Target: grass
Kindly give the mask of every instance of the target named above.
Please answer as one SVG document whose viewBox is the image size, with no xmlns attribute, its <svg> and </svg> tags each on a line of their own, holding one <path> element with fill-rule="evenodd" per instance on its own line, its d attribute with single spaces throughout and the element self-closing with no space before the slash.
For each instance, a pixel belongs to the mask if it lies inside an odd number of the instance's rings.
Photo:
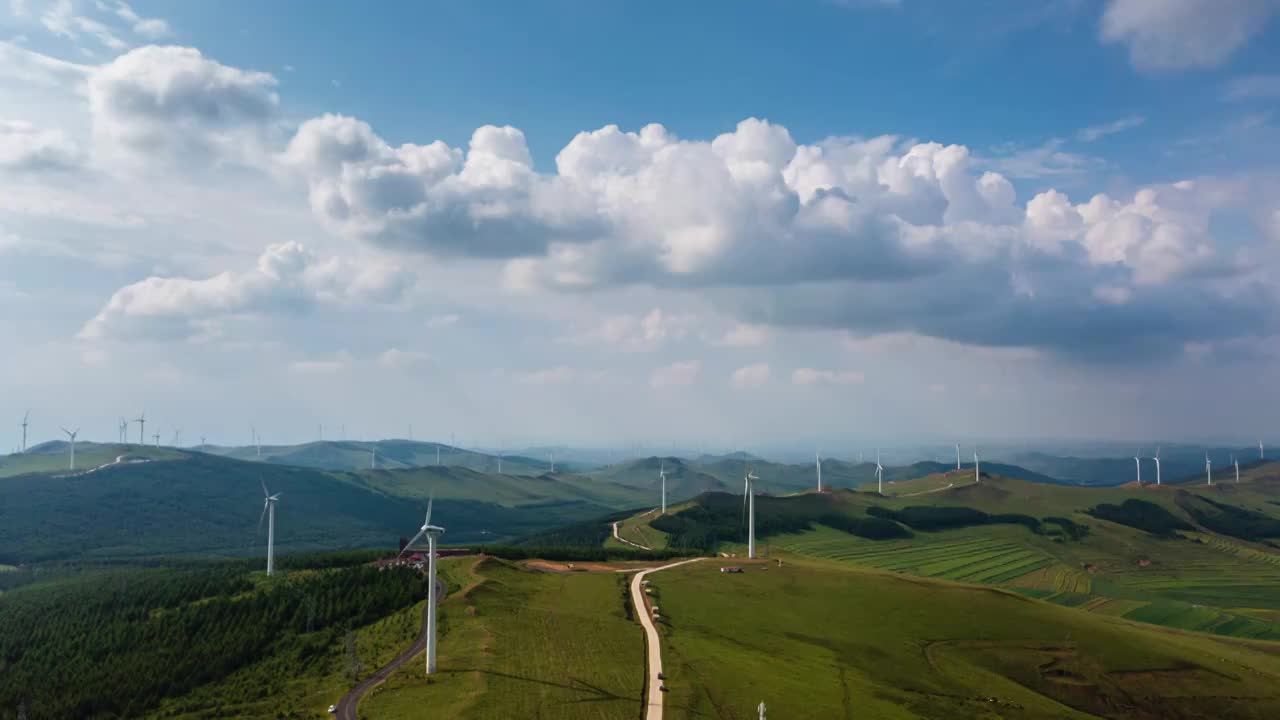
<svg viewBox="0 0 1280 720">
<path fill-rule="evenodd" d="M 62 474 L 69 473 L 69 451 L 65 441 L 40 444 L 26 452 L 0 456 L 0 478 L 10 477 L 32 473 L 47 473 Z M 174 448 L 118 444 L 103 444 L 88 442 L 78 442 L 76 446 L 76 472 L 80 473 L 115 461 L 119 456 L 126 456 L 156 460 L 171 460 L 183 457 L 183 453 Z"/>
<path fill-rule="evenodd" d="M 437 717 L 506 719 L 538 717 L 633 720 L 640 705 L 644 671 L 644 645 L 638 626 L 629 619 L 624 608 L 624 574 L 535 572 L 507 563 L 488 559 L 468 569 L 463 589 L 449 596 L 441 606 L 440 672 L 429 681 L 424 679 L 419 662 L 403 669 L 361 704 L 360 717 L 388 719 L 420 717 L 426 707 Z"/>
<path fill-rule="evenodd" d="M 1280 711 L 1280 693 L 1273 688 L 1280 677 L 1280 645 L 1255 645 L 1169 631 L 1020 598 L 1004 592 L 801 560 L 781 566 L 751 565 L 743 575 L 721 575 L 713 563 L 693 564 L 654 575 L 667 621 L 665 644 L 669 718 L 750 718 L 757 702 L 765 701 L 772 715 L 790 718 L 874 717 L 880 719 L 928 717 L 1081 718 L 1101 714 L 1116 718 L 1263 718 Z"/>
</svg>

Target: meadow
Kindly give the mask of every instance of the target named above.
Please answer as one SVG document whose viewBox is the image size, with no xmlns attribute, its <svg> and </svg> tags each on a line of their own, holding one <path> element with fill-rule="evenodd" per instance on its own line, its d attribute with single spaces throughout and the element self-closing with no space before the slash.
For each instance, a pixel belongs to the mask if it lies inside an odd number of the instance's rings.
<svg viewBox="0 0 1280 720">
<path fill-rule="evenodd" d="M 1280 645 L 1217 640 L 1208 636 L 1179 633 L 1026 599 L 1007 592 L 800 559 L 782 564 L 754 563 L 738 576 L 719 573 L 714 563 L 697 563 L 652 576 L 663 605 L 668 696 L 667 716 L 679 720 L 698 718 L 749 718 L 758 702 L 766 702 L 771 717 L 804 718 L 1083 718 L 1087 717 L 1192 719 L 1270 717 L 1280 711 Z"/>
</svg>

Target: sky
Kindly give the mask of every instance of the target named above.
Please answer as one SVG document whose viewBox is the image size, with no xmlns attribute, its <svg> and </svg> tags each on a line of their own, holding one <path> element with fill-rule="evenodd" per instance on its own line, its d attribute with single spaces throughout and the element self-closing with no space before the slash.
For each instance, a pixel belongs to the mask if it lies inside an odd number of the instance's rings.
<svg viewBox="0 0 1280 720">
<path fill-rule="evenodd" d="M 80 426 L 82 439 L 115 440 L 119 420 L 144 414 L 163 441 L 249 443 L 252 426 L 265 443 L 409 436 L 491 447 L 537 444 L 706 447 L 821 446 L 831 453 L 880 443 L 1081 440 L 1280 441 L 1280 0 L 787 0 L 312 3 L 0 0 L 0 448 L 19 445 L 21 415 L 30 408 L 33 442 Z"/>
</svg>

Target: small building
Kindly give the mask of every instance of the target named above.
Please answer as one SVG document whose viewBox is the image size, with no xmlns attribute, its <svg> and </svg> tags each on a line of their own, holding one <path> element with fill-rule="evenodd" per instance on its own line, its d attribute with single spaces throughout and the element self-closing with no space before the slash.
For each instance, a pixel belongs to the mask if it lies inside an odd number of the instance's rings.
<svg viewBox="0 0 1280 720">
<path fill-rule="evenodd" d="M 720 568 L 720 572 L 725 573 L 743 573 L 743 568 L 736 566 L 726 566 Z"/>
</svg>

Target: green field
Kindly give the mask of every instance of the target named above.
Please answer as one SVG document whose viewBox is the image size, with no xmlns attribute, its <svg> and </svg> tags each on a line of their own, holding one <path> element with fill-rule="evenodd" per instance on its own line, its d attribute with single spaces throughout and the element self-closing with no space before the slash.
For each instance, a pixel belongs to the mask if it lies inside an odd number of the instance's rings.
<svg viewBox="0 0 1280 720">
<path fill-rule="evenodd" d="M 712 561 L 654 574 L 666 620 L 667 716 L 673 719 L 751 717 L 755 704 L 765 701 L 773 718 L 1082 718 L 1086 717 L 1195 719 L 1272 717 L 1280 710 L 1280 645 L 1226 641 L 1170 631 L 1020 598 L 1013 594 L 815 562 L 795 561 L 781 567 L 757 563 L 740 575 L 720 574 Z"/>
<path fill-rule="evenodd" d="M 644 646 L 639 626 L 630 620 L 624 605 L 624 575 L 612 573 L 568 573 L 534 572 L 501 561 L 487 560 L 475 566 L 465 588 L 450 596 L 441 604 L 441 638 L 438 659 L 440 672 L 428 682 L 418 661 L 398 673 L 360 705 L 361 718 L 420 718 L 427 707 L 433 717 L 505 719 L 509 718 L 634 719 L 639 711 L 644 673 Z"/>
</svg>

